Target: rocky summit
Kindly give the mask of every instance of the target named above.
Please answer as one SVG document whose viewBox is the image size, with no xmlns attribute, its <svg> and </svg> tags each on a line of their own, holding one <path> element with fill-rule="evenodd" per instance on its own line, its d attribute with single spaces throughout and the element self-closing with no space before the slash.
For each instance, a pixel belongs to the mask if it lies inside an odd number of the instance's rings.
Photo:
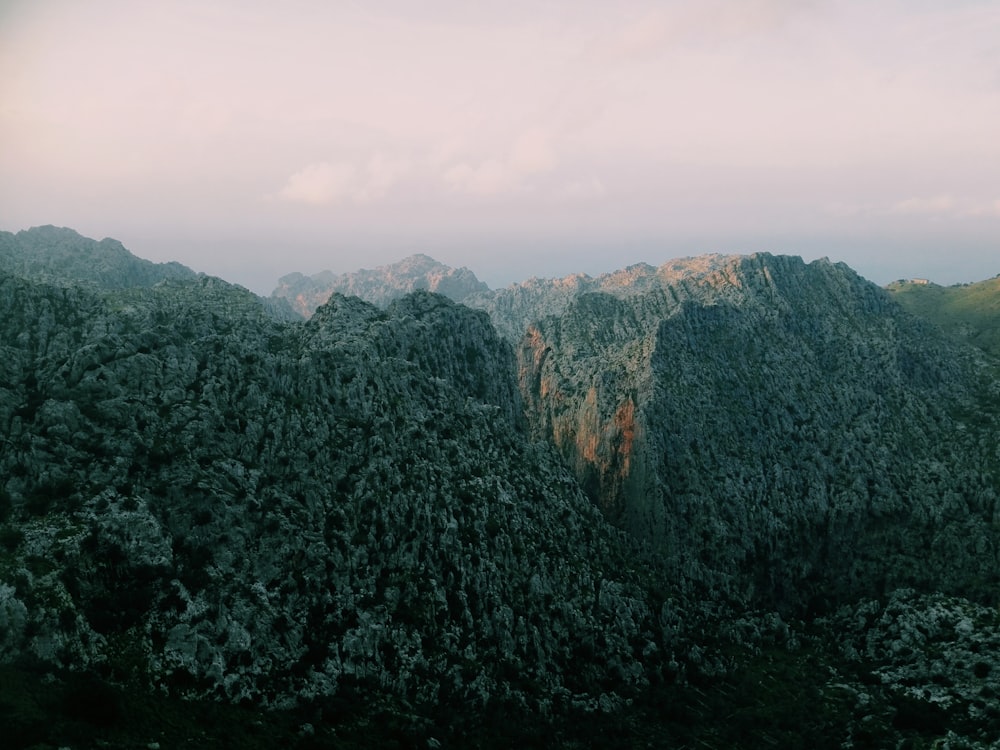
<svg viewBox="0 0 1000 750">
<path fill-rule="evenodd" d="M 365 274 L 364 299 L 330 290 L 305 321 L 239 287 L 192 273 L 73 279 L 76 267 L 151 269 L 111 241 L 93 243 L 65 230 L 0 235 L 0 714 L 10 746 L 477 747 L 535 746 L 820 747 L 992 747 L 998 735 L 1000 456 L 996 451 L 1000 382 L 994 357 L 903 309 L 890 295 L 840 264 L 773 255 L 707 256 L 488 290 L 476 282 L 463 286 L 461 305 L 415 278 L 459 279 L 424 256 Z"/>
<path fill-rule="evenodd" d="M 590 285 L 556 285 L 556 297 L 529 289 L 542 303 L 538 315 L 517 305 L 524 288 L 495 293 L 486 306 L 510 330 L 522 324 L 526 330 L 517 347 L 520 384 L 533 434 L 554 444 L 573 468 L 584 490 L 617 524 L 650 543 L 675 576 L 744 602 L 799 612 L 911 585 L 991 598 L 998 582 L 997 493 L 1000 466 L 995 450 L 998 397 L 995 362 L 945 337 L 898 307 L 887 293 L 841 265 L 765 255 L 711 258 L 610 276 Z"/>
<path fill-rule="evenodd" d="M 286 300 L 304 319 L 309 317 L 334 294 L 359 297 L 380 307 L 385 307 L 393 300 L 417 290 L 425 290 L 438 293 L 460 302 L 471 294 L 488 290 L 487 285 L 477 279 L 474 273 L 466 268 L 455 269 L 438 262 L 424 254 L 416 254 L 393 264 L 341 274 L 325 271 L 309 276 L 295 272 L 282 277 L 271 298 Z"/>
</svg>

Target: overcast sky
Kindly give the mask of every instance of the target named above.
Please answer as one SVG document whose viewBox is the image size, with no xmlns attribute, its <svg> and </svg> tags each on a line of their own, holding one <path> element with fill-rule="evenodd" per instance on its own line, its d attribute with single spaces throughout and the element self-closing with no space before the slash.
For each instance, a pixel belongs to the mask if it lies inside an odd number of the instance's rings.
<svg viewBox="0 0 1000 750">
<path fill-rule="evenodd" d="M 980 280 L 1000 273 L 1000 1 L 898 0 L 615 0 L 517 0 L 265 1 L 243 0 L 0 0 L 0 230 L 15 231 L 41 224 L 68 226 L 94 238 L 115 237 L 142 258 L 178 261 L 268 294 L 283 273 L 368 269 L 420 251 L 452 265 L 466 265 L 494 287 L 527 277 L 601 271 L 707 252 L 767 251 L 844 261 L 876 283 L 920 275 L 942 283 Z"/>
</svg>

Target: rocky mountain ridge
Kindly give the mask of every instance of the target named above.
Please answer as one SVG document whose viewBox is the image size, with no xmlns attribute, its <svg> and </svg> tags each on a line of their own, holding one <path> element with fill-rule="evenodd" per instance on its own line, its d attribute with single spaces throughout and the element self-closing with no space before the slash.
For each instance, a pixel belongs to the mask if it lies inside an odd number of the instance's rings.
<svg viewBox="0 0 1000 750">
<path fill-rule="evenodd" d="M 156 263 L 136 257 L 118 241 L 108 238 L 98 241 L 84 237 L 72 229 L 46 225 L 14 233 L 0 231 L 0 269 L 14 275 L 56 284 L 75 284 L 88 283 L 105 290 L 148 287 L 165 280 L 192 280 L 199 274 L 178 262 Z"/>
<path fill-rule="evenodd" d="M 49 673 L 58 689 L 74 695 L 72 674 L 92 675 L 96 685 L 282 711 L 309 725 L 293 737 L 300 746 L 327 746 L 354 732 L 409 745 L 589 744 L 615 726 L 621 745 L 865 746 L 939 740 L 986 748 L 1000 721 L 988 704 L 1000 668 L 989 655 L 998 638 L 998 381 L 994 361 L 905 313 L 890 296 L 841 264 L 762 254 L 683 259 L 656 268 L 643 264 L 604 276 L 541 280 L 465 297 L 475 310 L 423 290 L 375 305 L 335 293 L 306 321 L 287 319 L 248 291 L 209 277 L 169 279 L 124 289 L 0 274 L 0 663 Z M 0 717 L 23 746 L 58 740 L 1 688 Z"/>
<path fill-rule="evenodd" d="M 385 307 L 392 301 L 413 291 L 424 290 L 439 293 L 459 303 L 472 293 L 488 290 L 487 284 L 480 282 L 468 268 L 455 269 L 440 263 L 424 254 L 415 254 L 393 264 L 338 275 L 326 270 L 308 277 L 297 272 L 283 276 L 272 294 L 273 298 L 288 300 L 291 305 L 303 318 L 307 318 L 334 293 L 359 297 L 379 307 Z"/>
<path fill-rule="evenodd" d="M 609 293 L 578 293 L 563 310 L 530 326 L 517 351 L 523 395 L 534 430 L 558 446 L 593 499 L 624 527 L 658 547 L 679 575 L 752 602 L 763 592 L 773 606 L 812 607 L 903 586 L 938 587 L 990 597 L 999 571 L 996 530 L 998 464 L 994 449 L 998 398 L 995 370 L 972 350 L 956 345 L 898 308 L 885 292 L 841 265 L 764 255 L 718 259 L 648 292 L 633 293 L 630 285 Z M 967 588 L 960 580 L 972 569 L 977 585 Z"/>
<path fill-rule="evenodd" d="M 0 553 L 0 653 L 77 669 L 92 669 L 189 697 L 212 697 L 273 707 L 322 706 L 345 693 L 364 703 L 387 701 L 429 723 L 453 710 L 480 712 L 493 705 L 524 712 L 611 709 L 651 679 L 641 654 L 662 652 L 666 645 L 662 613 L 641 582 L 628 538 L 605 523 L 551 450 L 526 440 L 510 349 L 493 333 L 486 316 L 421 291 L 383 312 L 354 298 L 334 297 L 305 325 L 275 321 L 251 294 L 207 278 L 105 296 L 2 276 L 4 375 L 0 398 L 3 549 Z"/>
</svg>

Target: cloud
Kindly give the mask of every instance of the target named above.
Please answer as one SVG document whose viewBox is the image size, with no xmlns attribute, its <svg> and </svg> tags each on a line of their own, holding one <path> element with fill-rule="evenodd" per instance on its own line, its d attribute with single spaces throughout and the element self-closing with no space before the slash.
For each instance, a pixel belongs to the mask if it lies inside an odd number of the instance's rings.
<svg viewBox="0 0 1000 750">
<path fill-rule="evenodd" d="M 842 203 L 833 203 L 826 206 L 825 211 L 828 215 L 844 218 L 863 216 L 879 217 L 898 216 L 935 219 L 958 219 L 980 217 L 1000 217 L 1000 199 L 984 199 L 946 194 L 910 197 L 890 203 L 866 203 L 862 204 Z"/>
<path fill-rule="evenodd" d="M 969 207 L 967 214 L 969 216 L 1000 217 L 1000 198 L 992 201 L 977 203 Z"/>
<path fill-rule="evenodd" d="M 571 200 L 591 200 L 605 197 L 608 193 L 607 189 L 599 178 L 592 176 L 590 178 L 572 181 L 568 183 L 562 188 L 561 197 Z"/>
<path fill-rule="evenodd" d="M 952 215 L 955 211 L 957 203 L 953 197 L 948 195 L 941 195 L 930 197 L 917 197 L 901 200 L 891 206 L 887 212 L 891 214 L 939 216 Z"/>
<path fill-rule="evenodd" d="M 391 157 L 377 151 L 369 160 L 364 170 L 362 182 L 354 192 L 353 197 L 359 201 L 370 201 L 384 197 L 410 171 L 411 165 L 408 159 Z"/>
<path fill-rule="evenodd" d="M 938 218 L 990 217 L 1000 217 L 1000 199 L 994 200 L 983 200 L 963 197 L 959 198 L 949 195 L 937 195 L 939 196 L 910 198 L 897 202 L 891 206 L 888 213 L 892 214 L 922 216 Z"/>
<path fill-rule="evenodd" d="M 376 152 L 360 166 L 354 163 L 321 161 L 312 163 L 291 175 L 276 196 L 279 200 L 310 205 L 330 205 L 338 203 L 363 203 L 384 198 L 410 170 L 410 162 L 406 159 L 389 156 L 381 152 Z"/>
<path fill-rule="evenodd" d="M 286 183 L 277 195 L 280 200 L 311 205 L 326 205 L 334 203 L 346 197 L 351 190 L 356 171 L 352 165 L 331 163 L 323 161 L 310 164 L 290 176 Z"/>
<path fill-rule="evenodd" d="M 521 175 L 528 175 L 544 173 L 553 169 L 556 164 L 556 155 L 549 138 L 545 132 L 537 129 L 533 129 L 524 132 L 516 139 L 510 149 L 508 160 L 511 169 Z"/>
<path fill-rule="evenodd" d="M 743 37 L 767 33 L 783 25 L 788 19 L 813 5 L 809 0 L 703 0 L 695 3 L 676 3 L 666 7 L 654 7 L 615 26 L 598 36 L 591 45 L 591 50 L 598 58 L 615 62 L 648 60 L 678 45 L 730 42 Z"/>
<path fill-rule="evenodd" d="M 452 188 L 459 191 L 480 195 L 493 195 L 515 191 L 522 186 L 519 177 L 506 161 L 498 159 L 487 159 L 474 165 L 467 162 L 462 162 L 448 168 L 444 175 L 445 182 Z"/>
<path fill-rule="evenodd" d="M 444 172 L 444 180 L 449 187 L 457 191 L 480 195 L 493 195 L 532 190 L 536 187 L 531 179 L 552 172 L 558 164 L 558 159 L 550 137 L 547 132 L 539 128 L 529 128 L 519 133 L 512 141 L 502 156 L 477 159 L 466 159 L 447 166 Z"/>
</svg>

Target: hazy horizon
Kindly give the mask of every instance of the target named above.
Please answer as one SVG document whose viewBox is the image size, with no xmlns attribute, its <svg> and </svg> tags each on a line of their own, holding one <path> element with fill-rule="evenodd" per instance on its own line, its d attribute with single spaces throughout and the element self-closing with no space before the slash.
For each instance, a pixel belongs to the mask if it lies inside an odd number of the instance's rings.
<svg viewBox="0 0 1000 750">
<path fill-rule="evenodd" d="M 699 254 L 769 252 L 843 261 L 876 284 L 915 276 L 946 284 L 992 279 L 1000 270 L 1000 5 L 988 2 L 725 0 L 662 2 L 516 2 L 494 7 L 438 0 L 417 6 L 404 2 L 179 2 L 11 0 L 0 6 L 0 229 L 14 232 L 41 224 L 67 226 L 96 239 L 112 236 L 141 258 L 181 263 L 268 294 L 285 273 L 345 272 L 384 265 L 420 251 L 452 266 L 466 266 L 494 288 L 534 276 L 592 273 Z"/>
</svg>

